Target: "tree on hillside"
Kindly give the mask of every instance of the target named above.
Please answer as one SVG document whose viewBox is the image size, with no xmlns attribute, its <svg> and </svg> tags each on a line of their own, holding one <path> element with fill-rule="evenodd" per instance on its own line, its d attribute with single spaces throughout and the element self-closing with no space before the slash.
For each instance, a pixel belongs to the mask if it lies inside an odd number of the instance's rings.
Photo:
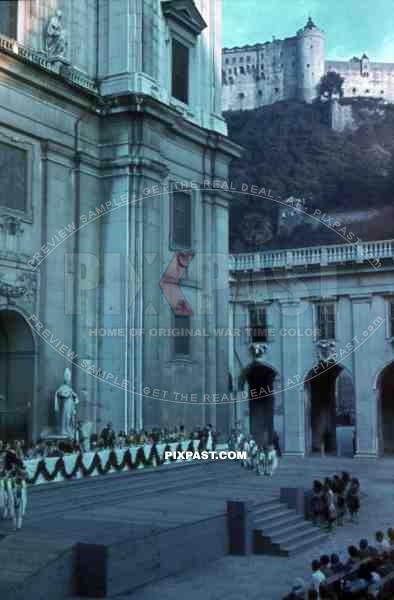
<svg viewBox="0 0 394 600">
<path fill-rule="evenodd" d="M 332 130 L 326 122 L 327 103 L 308 104 L 295 101 L 283 101 L 251 111 L 230 112 L 226 114 L 230 138 L 245 148 L 242 156 L 231 163 L 230 178 L 237 190 L 241 190 L 243 184 L 271 190 L 274 197 L 284 199 L 291 197 L 311 199 L 309 209 L 313 206 L 324 212 L 330 213 L 367 210 L 372 206 L 376 209 L 393 203 L 394 177 L 394 107 L 386 106 L 384 115 L 379 119 L 364 117 L 357 130 L 340 133 Z M 230 218 L 232 251 L 251 251 L 269 247 L 278 247 L 276 234 L 280 221 L 280 212 L 283 206 L 266 198 L 234 193 L 232 197 Z M 319 230 L 316 234 L 318 243 L 331 243 L 328 239 L 324 241 Z M 293 234 L 288 244 L 299 243 Z M 309 245 L 316 243 L 308 238 Z M 331 233 L 326 227 L 324 233 Z M 356 104 L 361 109 L 361 101 Z"/>
<path fill-rule="evenodd" d="M 341 98 L 343 95 L 343 88 L 344 78 L 340 74 L 335 71 L 328 71 L 321 79 L 318 90 L 320 97 L 328 98 L 330 101 L 334 95 L 339 95 Z"/>
</svg>

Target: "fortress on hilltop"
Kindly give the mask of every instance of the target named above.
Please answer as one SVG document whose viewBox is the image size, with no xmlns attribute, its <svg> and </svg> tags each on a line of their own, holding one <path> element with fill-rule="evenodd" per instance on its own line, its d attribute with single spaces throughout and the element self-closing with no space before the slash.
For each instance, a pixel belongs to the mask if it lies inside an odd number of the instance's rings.
<svg viewBox="0 0 394 600">
<path fill-rule="evenodd" d="M 360 97 L 380 98 L 388 102 L 394 102 L 394 63 L 371 62 L 365 52 L 360 58 L 354 57 L 348 61 L 335 61 L 325 60 L 325 35 L 309 17 L 305 26 L 292 37 L 279 40 L 240 47 L 224 48 L 222 52 L 222 79 L 223 83 L 222 98 L 223 111 L 253 109 L 282 100 L 298 99 L 302 101 L 311 102 L 317 95 L 317 87 L 323 75 L 329 71 L 336 71 L 344 78 L 343 91 L 345 97 L 355 98 Z"/>
</svg>

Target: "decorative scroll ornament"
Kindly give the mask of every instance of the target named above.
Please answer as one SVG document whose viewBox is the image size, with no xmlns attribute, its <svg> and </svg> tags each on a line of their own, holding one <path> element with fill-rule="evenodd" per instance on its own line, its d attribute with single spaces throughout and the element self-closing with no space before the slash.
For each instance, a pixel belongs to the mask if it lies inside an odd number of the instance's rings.
<svg viewBox="0 0 394 600">
<path fill-rule="evenodd" d="M 0 232 L 5 232 L 13 236 L 17 235 L 21 235 L 24 231 L 21 219 L 12 215 L 2 214 L 4 215 L 0 215 Z"/>
<path fill-rule="evenodd" d="M 336 351 L 336 345 L 335 341 L 322 339 L 322 340 L 317 341 L 316 346 L 317 356 L 318 360 L 326 361 L 329 360 L 333 360 L 333 356 Z"/>
<path fill-rule="evenodd" d="M 2 279 L 0 281 L 0 296 L 6 297 L 8 299 L 14 299 L 19 298 L 25 295 L 26 291 L 26 287 L 11 284 Z"/>
<path fill-rule="evenodd" d="M 269 352 L 270 348 L 269 344 L 264 342 L 262 343 L 251 343 L 249 347 L 249 350 L 252 357 L 252 360 L 259 362 L 264 360 L 265 355 Z"/>
<path fill-rule="evenodd" d="M 35 296 L 37 288 L 37 281 L 35 275 L 31 273 L 25 273 L 18 276 L 14 281 L 10 281 L 5 274 L 0 274 L 0 296 L 5 297 L 9 300 L 13 300 L 24 297 L 30 302 Z"/>
</svg>

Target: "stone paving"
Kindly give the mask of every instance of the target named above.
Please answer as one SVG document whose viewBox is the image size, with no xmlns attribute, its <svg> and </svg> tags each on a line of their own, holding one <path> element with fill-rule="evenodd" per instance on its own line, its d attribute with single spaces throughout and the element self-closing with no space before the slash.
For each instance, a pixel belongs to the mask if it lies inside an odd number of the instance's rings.
<svg viewBox="0 0 394 600">
<path fill-rule="evenodd" d="M 335 530 L 323 546 L 307 550 L 300 555 L 288 558 L 281 558 L 266 556 L 238 557 L 225 557 L 201 569 L 195 570 L 151 584 L 130 595 L 117 596 L 117 600 L 174 600 L 185 597 L 189 600 L 264 600 L 278 600 L 288 592 L 294 579 L 300 576 L 309 582 L 310 572 L 309 565 L 312 559 L 324 553 L 337 552 L 345 558 L 347 545 L 358 542 L 361 537 L 366 537 L 373 541 L 374 532 L 378 529 L 386 530 L 394 524 L 394 459 L 360 463 L 356 460 L 344 463 L 339 460 L 328 459 L 330 463 L 324 463 L 324 459 L 306 459 L 304 469 L 313 474 L 314 464 L 317 472 L 331 468 L 332 473 L 338 472 L 345 468 L 360 478 L 363 492 L 361 500 L 362 504 L 358 525 L 346 522 L 344 526 Z"/>
</svg>

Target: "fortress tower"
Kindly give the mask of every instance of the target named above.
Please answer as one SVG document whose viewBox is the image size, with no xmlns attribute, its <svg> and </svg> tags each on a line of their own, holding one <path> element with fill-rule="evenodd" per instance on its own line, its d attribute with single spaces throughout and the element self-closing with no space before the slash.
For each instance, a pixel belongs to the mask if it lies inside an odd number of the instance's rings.
<svg viewBox="0 0 394 600">
<path fill-rule="evenodd" d="M 297 83 L 298 81 L 297 92 L 298 98 L 307 102 L 311 102 L 317 95 L 317 87 L 325 71 L 325 49 L 324 51 L 325 41 L 324 32 L 317 28 L 310 16 L 307 24 L 297 32 Z"/>
<path fill-rule="evenodd" d="M 343 91 L 345 98 L 375 98 L 385 102 L 394 103 L 394 63 L 372 62 L 365 53 L 360 57 L 355 56 L 348 61 L 333 61 L 325 58 L 325 35 L 309 17 L 306 25 L 293 36 L 281 40 L 273 38 L 273 41 L 240 47 L 226 48 L 222 50 L 223 61 L 222 82 L 222 110 L 248 110 L 272 104 L 278 101 L 296 99 L 310 103 L 318 94 L 318 85 L 322 76 L 329 71 L 336 71 L 344 78 Z"/>
</svg>

